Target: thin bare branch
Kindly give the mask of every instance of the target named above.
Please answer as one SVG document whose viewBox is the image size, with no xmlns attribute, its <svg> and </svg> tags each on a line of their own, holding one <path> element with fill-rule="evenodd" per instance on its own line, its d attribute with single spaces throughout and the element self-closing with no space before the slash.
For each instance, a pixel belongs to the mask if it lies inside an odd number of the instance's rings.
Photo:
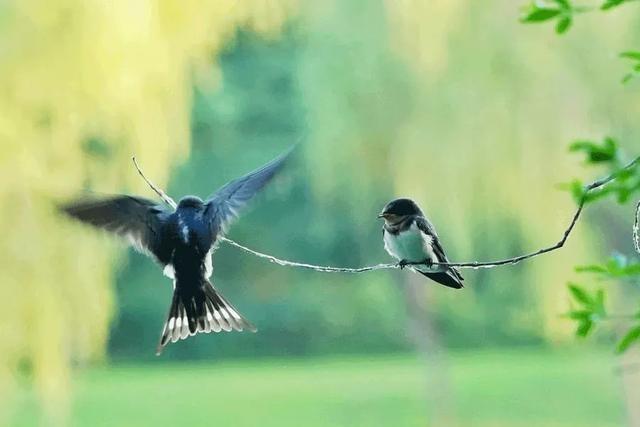
<svg viewBox="0 0 640 427">
<path fill-rule="evenodd" d="M 492 268 L 504 265 L 511 265 L 562 248 L 573 230 L 582 212 L 590 192 L 603 186 L 616 179 L 620 172 L 634 168 L 640 161 L 640 155 L 618 171 L 614 173 L 585 186 L 584 191 L 569 225 L 558 242 L 551 246 L 526 254 L 501 260 L 487 262 L 433 263 L 434 266 L 449 266 L 461 268 Z M 378 270 L 400 268 L 399 264 L 395 263 L 379 264 L 355 268 L 345 267 L 323 266 L 285 260 L 253 250 L 220 235 L 219 239 L 255 256 L 265 259 L 278 265 L 309 269 L 322 272 L 347 273 L 359 273 Z M 134 156 L 132 160 L 139 174 L 145 181 L 164 201 L 175 209 L 177 205 L 173 199 L 147 179 L 138 164 Z M 633 230 L 634 248 L 640 253 L 640 201 L 637 206 Z M 408 263 L 408 265 L 419 265 L 425 263 Z"/>
<path fill-rule="evenodd" d="M 637 202 L 636 208 L 635 219 L 633 229 L 633 234 L 634 246 L 637 253 L 640 254 L 640 201 Z"/>
<path fill-rule="evenodd" d="M 163 191 L 159 188 L 154 185 L 144 174 L 138 164 L 135 156 L 132 156 L 132 160 L 136 169 L 140 175 L 143 179 L 156 194 L 166 203 L 175 209 L 178 207 L 175 201 Z"/>
<path fill-rule="evenodd" d="M 468 262 L 433 263 L 433 265 L 478 269 L 483 268 L 492 268 L 505 265 L 512 265 L 538 256 L 562 248 L 565 244 L 579 219 L 587 200 L 588 194 L 592 191 L 602 187 L 614 180 L 623 171 L 629 170 L 640 163 L 640 155 L 621 169 L 584 187 L 584 191 L 577 208 L 568 226 L 565 230 L 560 240 L 552 246 L 546 247 L 530 253 L 497 261 L 481 262 L 476 261 Z M 279 265 L 304 268 L 322 272 L 357 273 L 385 269 L 401 268 L 398 264 L 379 264 L 370 266 L 355 268 L 325 266 L 315 265 L 284 260 L 262 253 L 255 251 L 226 238 L 221 239 L 249 253 Z M 640 254 L 640 224 L 640 201 L 636 213 L 634 228 L 634 243 Z M 409 265 L 418 265 L 424 263 L 409 263 Z"/>
<path fill-rule="evenodd" d="M 377 270 L 386 269 L 401 268 L 397 263 L 383 264 L 379 264 L 370 266 L 355 268 L 342 267 L 324 266 L 310 264 L 284 260 L 275 257 L 270 255 L 255 251 L 225 237 L 219 236 L 218 238 L 244 251 L 260 258 L 266 259 L 271 262 L 283 266 L 287 266 L 308 269 L 323 272 L 348 273 L 359 273 Z"/>
<path fill-rule="evenodd" d="M 555 244 L 541 249 L 531 253 L 498 261 L 482 262 L 448 263 L 442 263 L 438 265 L 455 266 L 461 268 L 491 268 L 503 265 L 511 264 L 515 264 L 528 259 L 550 252 L 554 251 L 563 247 L 574 228 L 582 212 L 590 192 L 594 190 L 602 187 L 614 180 L 623 171 L 629 170 L 636 166 L 640 161 L 640 156 L 634 159 L 621 169 L 584 187 L 584 191 L 577 208 L 568 227 L 564 232 L 561 239 Z"/>
</svg>

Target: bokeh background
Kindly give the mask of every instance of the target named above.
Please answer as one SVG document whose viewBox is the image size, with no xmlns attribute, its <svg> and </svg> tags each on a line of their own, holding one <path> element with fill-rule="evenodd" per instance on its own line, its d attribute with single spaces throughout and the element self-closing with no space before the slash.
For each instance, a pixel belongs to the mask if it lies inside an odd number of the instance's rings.
<svg viewBox="0 0 640 427">
<path fill-rule="evenodd" d="M 33 0 L 0 2 L 0 222 L 4 229 L 0 249 L 0 424 L 14 426 L 205 426 L 616 426 L 625 424 L 640 379 L 611 353 L 606 333 L 593 343 L 575 342 L 571 323 L 561 316 L 568 310 L 567 280 L 575 276 L 573 265 L 591 263 L 615 250 L 629 251 L 630 208 L 605 205 L 590 207 L 565 249 L 517 266 L 466 272 L 466 288 L 461 292 L 439 287 L 405 271 L 381 271 L 355 275 L 321 273 L 276 266 L 223 244 L 215 256 L 214 284 L 260 329 L 258 334 L 201 335 L 168 347 L 160 358 L 153 354 L 170 299 L 171 285 L 154 263 L 108 236 L 67 221 L 55 212 L 55 204 L 79 195 L 127 192 L 154 198 L 129 161 L 134 153 L 147 174 L 176 198 L 186 194 L 207 195 L 223 183 L 262 164 L 300 140 L 294 162 L 232 228 L 229 237 L 255 249 L 288 259 L 337 266 L 360 266 L 386 261 L 376 214 L 389 199 L 406 195 L 418 201 L 436 226 L 452 260 L 489 260 L 519 254 L 557 241 L 574 210 L 572 199 L 557 186 L 576 177 L 594 177 L 566 148 L 571 139 L 617 136 L 629 152 L 637 151 L 638 84 L 620 85 L 625 66 L 614 53 L 638 46 L 640 31 L 637 7 L 581 17 L 568 34 L 558 38 L 549 27 L 520 25 L 518 4 L 511 1 L 427 0 L 259 0 L 175 1 Z"/>
</svg>

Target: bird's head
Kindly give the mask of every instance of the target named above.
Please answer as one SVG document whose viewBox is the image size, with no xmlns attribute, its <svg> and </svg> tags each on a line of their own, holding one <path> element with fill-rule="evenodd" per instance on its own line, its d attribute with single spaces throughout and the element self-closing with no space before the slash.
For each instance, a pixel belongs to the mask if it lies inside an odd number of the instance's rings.
<svg viewBox="0 0 640 427">
<path fill-rule="evenodd" d="M 406 198 L 401 198 L 390 201 L 378 216 L 378 218 L 384 218 L 385 222 L 392 224 L 396 224 L 401 222 L 409 216 L 418 215 L 422 215 L 422 212 L 418 206 L 413 200 Z"/>
<path fill-rule="evenodd" d="M 198 209 L 203 207 L 203 201 L 199 197 L 193 196 L 185 196 L 179 201 L 178 205 L 178 209 L 183 208 L 194 208 Z"/>
</svg>

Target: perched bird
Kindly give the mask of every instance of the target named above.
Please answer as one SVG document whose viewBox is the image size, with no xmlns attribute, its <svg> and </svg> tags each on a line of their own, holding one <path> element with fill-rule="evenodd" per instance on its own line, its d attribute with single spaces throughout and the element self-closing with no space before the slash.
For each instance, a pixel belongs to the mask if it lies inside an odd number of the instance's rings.
<svg viewBox="0 0 640 427">
<path fill-rule="evenodd" d="M 463 287 L 462 281 L 464 280 L 456 268 L 444 266 L 434 266 L 433 263 L 445 263 L 449 262 L 441 245 L 438 236 L 434 227 L 425 217 L 422 211 L 412 199 L 402 198 L 389 202 L 377 217 L 384 218 L 383 233 L 385 249 L 389 254 L 398 260 L 402 269 L 409 263 L 425 263 L 418 265 L 409 265 L 411 269 L 439 283 L 449 287 L 458 289 Z"/>
<path fill-rule="evenodd" d="M 208 280 L 212 274 L 212 253 L 216 247 L 220 237 L 226 233 L 231 222 L 238 217 L 238 212 L 249 200 L 271 180 L 282 167 L 291 151 L 290 150 L 264 166 L 223 186 L 204 201 L 194 196 L 187 196 L 181 199 L 175 209 L 143 198 L 125 195 L 119 195 L 101 199 L 82 199 L 60 206 L 61 210 L 73 218 L 124 237 L 139 251 L 154 258 L 164 269 L 164 274 L 173 280 L 174 291 L 168 315 L 157 350 L 158 355 L 167 344 L 203 332 L 238 331 L 247 330 L 255 332 L 256 328 L 240 314 L 238 310 L 228 302 Z"/>
</svg>

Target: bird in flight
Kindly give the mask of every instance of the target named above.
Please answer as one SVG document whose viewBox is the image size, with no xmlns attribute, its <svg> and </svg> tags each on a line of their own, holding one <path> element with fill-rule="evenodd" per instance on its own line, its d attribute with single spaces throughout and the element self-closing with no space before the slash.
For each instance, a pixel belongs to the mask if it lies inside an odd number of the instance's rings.
<svg viewBox="0 0 640 427">
<path fill-rule="evenodd" d="M 73 218 L 123 237 L 136 249 L 154 259 L 163 267 L 164 274 L 173 280 L 174 291 L 169 311 L 157 349 L 158 356 L 169 342 L 173 343 L 202 332 L 240 331 L 247 330 L 255 332 L 256 328 L 229 303 L 209 281 L 212 274 L 212 254 L 221 238 L 228 230 L 230 223 L 237 218 L 239 212 L 281 169 L 292 150 L 291 149 L 260 168 L 224 185 L 205 200 L 192 196 L 183 197 L 174 209 L 157 202 L 136 196 L 118 195 L 100 199 L 81 199 L 62 205 L 59 209 Z"/>
<path fill-rule="evenodd" d="M 449 262 L 435 229 L 414 201 L 407 198 L 401 198 L 390 201 L 377 217 L 384 218 L 383 235 L 385 250 L 392 256 L 398 260 L 402 269 L 410 263 L 425 263 L 416 265 L 410 265 L 409 268 L 445 286 L 458 289 L 463 287 L 463 279 L 459 271 L 453 267 L 432 265 L 436 263 L 445 263 Z"/>
</svg>

